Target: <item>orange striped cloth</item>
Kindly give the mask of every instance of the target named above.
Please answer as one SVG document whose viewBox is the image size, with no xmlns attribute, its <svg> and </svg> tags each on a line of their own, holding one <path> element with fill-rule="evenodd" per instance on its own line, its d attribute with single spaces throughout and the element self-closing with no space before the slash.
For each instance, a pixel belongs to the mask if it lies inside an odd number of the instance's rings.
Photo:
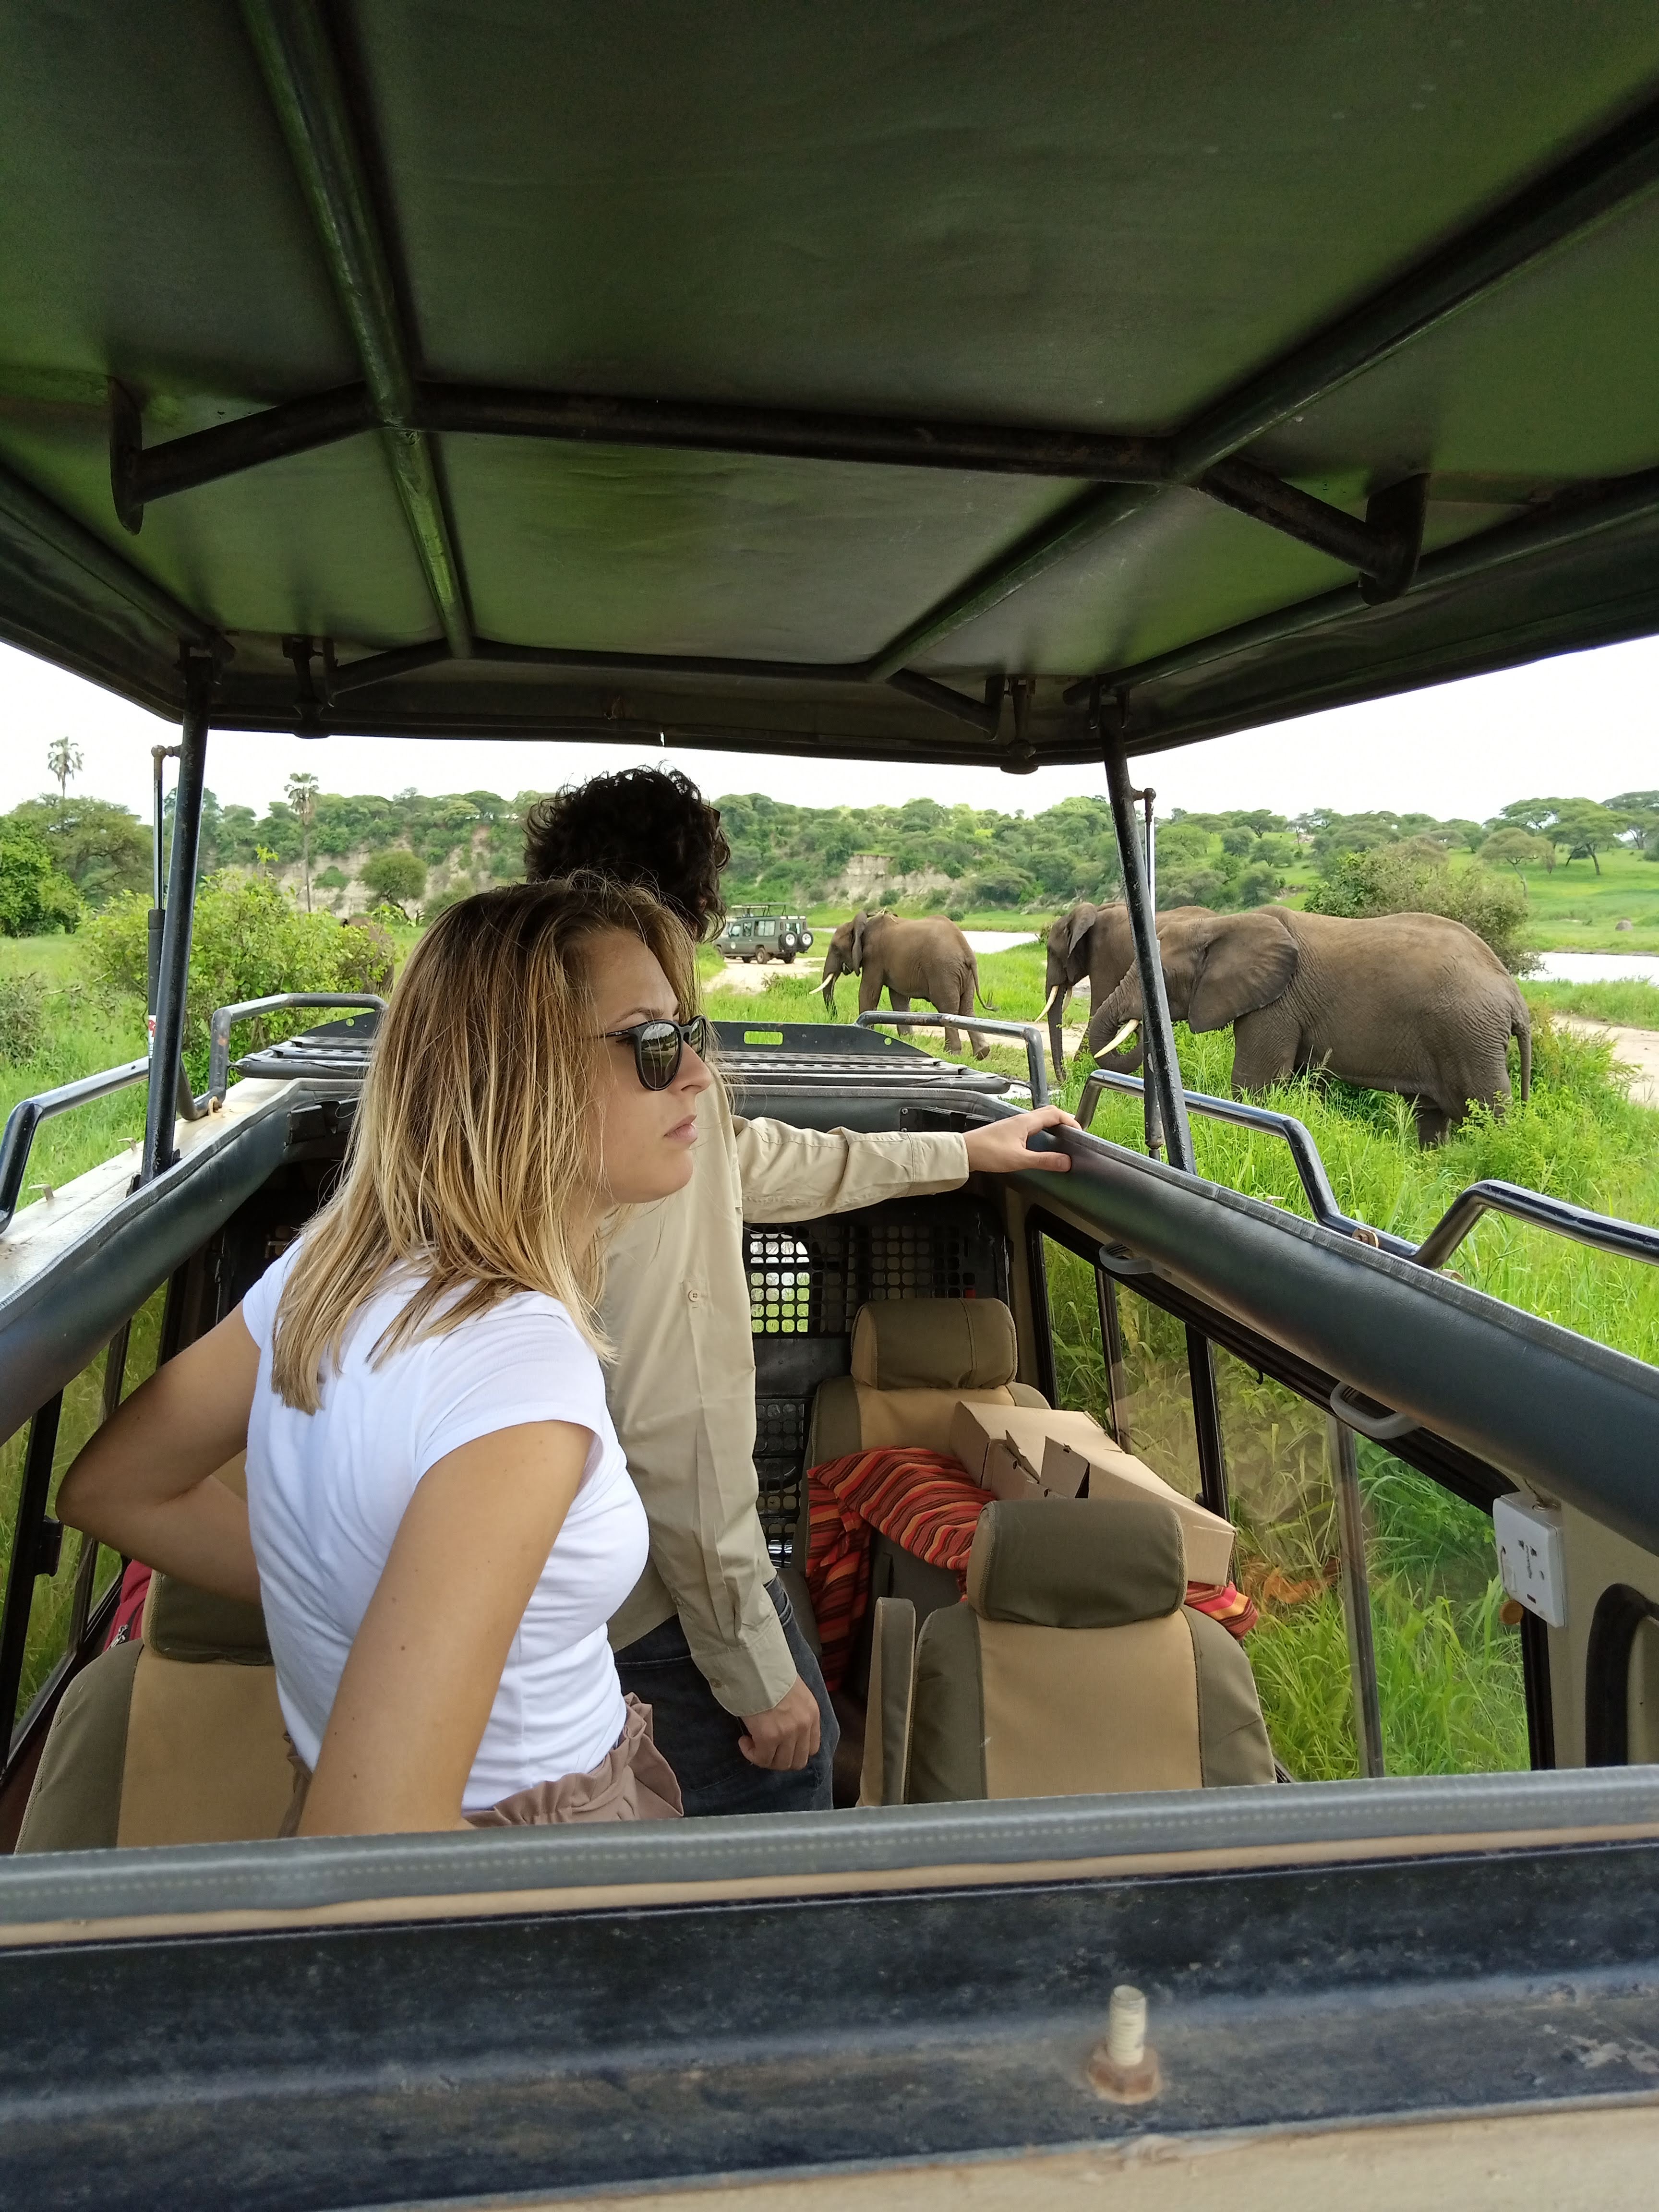
<svg viewBox="0 0 1659 2212">
<path fill-rule="evenodd" d="M 805 1573 L 821 1643 L 823 1678 L 831 1691 L 842 1687 L 860 1623 L 869 1606 L 870 1535 L 878 1531 L 928 1564 L 953 1571 L 965 1592 L 966 1570 L 979 1517 L 995 1496 L 972 1481 L 960 1462 L 950 1455 L 919 1449 L 889 1448 L 855 1453 L 808 1470 L 809 1540 Z M 1186 1601 L 1241 1638 L 1255 1624 L 1258 1612 L 1252 1600 L 1230 1583 L 1221 1587 L 1188 1584 Z"/>
</svg>

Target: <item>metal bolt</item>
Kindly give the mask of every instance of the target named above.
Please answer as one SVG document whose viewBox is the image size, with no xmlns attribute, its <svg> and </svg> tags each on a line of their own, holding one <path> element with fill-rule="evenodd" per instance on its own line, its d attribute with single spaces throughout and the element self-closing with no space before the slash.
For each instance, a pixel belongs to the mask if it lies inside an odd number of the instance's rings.
<svg viewBox="0 0 1659 2212">
<path fill-rule="evenodd" d="M 1109 2004 L 1106 2037 L 1091 2052 L 1087 2069 L 1090 2081 L 1100 2094 L 1112 2101 L 1126 2104 L 1145 2103 L 1158 2096 L 1163 2085 L 1157 2054 L 1146 2044 L 1147 2002 L 1144 1993 L 1129 1984 L 1115 1986 Z"/>
</svg>

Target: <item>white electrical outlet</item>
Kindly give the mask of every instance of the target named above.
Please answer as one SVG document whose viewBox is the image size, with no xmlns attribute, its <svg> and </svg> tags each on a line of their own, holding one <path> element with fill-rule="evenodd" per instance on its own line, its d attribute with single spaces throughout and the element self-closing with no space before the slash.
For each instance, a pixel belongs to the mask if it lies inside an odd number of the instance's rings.
<svg viewBox="0 0 1659 2212">
<path fill-rule="evenodd" d="M 1515 1496 L 1503 1496 L 1493 1503 L 1493 1521 L 1502 1583 L 1508 1595 L 1553 1627 L 1565 1627 L 1566 1620 L 1566 1593 L 1563 1535 L 1559 1516 L 1554 1510 L 1526 1504 Z"/>
</svg>

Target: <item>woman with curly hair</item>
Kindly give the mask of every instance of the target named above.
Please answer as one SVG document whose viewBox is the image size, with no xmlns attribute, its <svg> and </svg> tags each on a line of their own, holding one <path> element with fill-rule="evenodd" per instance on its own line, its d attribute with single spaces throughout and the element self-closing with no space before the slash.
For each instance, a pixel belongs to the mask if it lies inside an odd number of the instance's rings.
<svg viewBox="0 0 1659 2212">
<path fill-rule="evenodd" d="M 659 1741 L 676 1770 L 690 1814 L 810 1809 L 830 1805 L 837 1721 L 802 1620 L 769 1550 L 757 1509 L 755 1370 L 743 1224 L 805 1220 L 891 1198 L 952 1189 L 975 1170 L 1066 1170 L 1065 1155 L 1027 1150 L 1030 1133 L 1073 1118 L 1053 1108 L 1000 1120 L 963 1135 L 823 1132 L 734 1117 L 718 1083 L 697 1100 L 699 1136 L 689 1187 L 624 1220 L 611 1240 L 602 1318 L 614 1352 L 606 1370 L 611 1411 L 651 1525 L 650 1565 L 610 1625 L 623 1686 L 653 1706 Z M 541 799 L 526 817 L 526 873 L 534 879 L 581 866 L 652 891 L 702 940 L 717 933 L 722 915 L 720 872 L 731 857 L 717 811 L 680 771 L 636 767 Z"/>
</svg>

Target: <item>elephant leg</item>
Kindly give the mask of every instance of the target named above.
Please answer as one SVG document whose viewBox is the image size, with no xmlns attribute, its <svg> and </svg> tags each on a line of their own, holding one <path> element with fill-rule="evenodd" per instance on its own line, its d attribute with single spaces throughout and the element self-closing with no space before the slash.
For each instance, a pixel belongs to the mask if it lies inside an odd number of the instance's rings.
<svg viewBox="0 0 1659 2212">
<path fill-rule="evenodd" d="M 1234 1096 L 1264 1090 L 1290 1079 L 1295 1072 L 1300 1042 L 1299 1023 L 1291 1010 L 1277 1003 L 1240 1018 L 1234 1025 L 1234 1055 L 1231 1086 Z"/>
<path fill-rule="evenodd" d="M 971 1018 L 974 1012 L 974 985 L 972 978 L 964 979 L 958 1006 L 953 1010 L 965 1017 Z M 969 1033 L 975 1058 L 981 1060 L 988 1058 L 991 1048 L 988 1042 L 980 1034 Z"/>
<path fill-rule="evenodd" d="M 884 986 L 884 978 L 878 975 L 872 977 L 867 969 L 860 973 L 860 986 L 859 1010 L 861 1014 L 875 1012 L 879 1006 Z"/>
<path fill-rule="evenodd" d="M 1434 1148 L 1444 1143 L 1454 1124 L 1455 1117 L 1431 1099 L 1419 1097 L 1413 1100 L 1413 1110 L 1419 1148 L 1425 1150 Z"/>
</svg>

